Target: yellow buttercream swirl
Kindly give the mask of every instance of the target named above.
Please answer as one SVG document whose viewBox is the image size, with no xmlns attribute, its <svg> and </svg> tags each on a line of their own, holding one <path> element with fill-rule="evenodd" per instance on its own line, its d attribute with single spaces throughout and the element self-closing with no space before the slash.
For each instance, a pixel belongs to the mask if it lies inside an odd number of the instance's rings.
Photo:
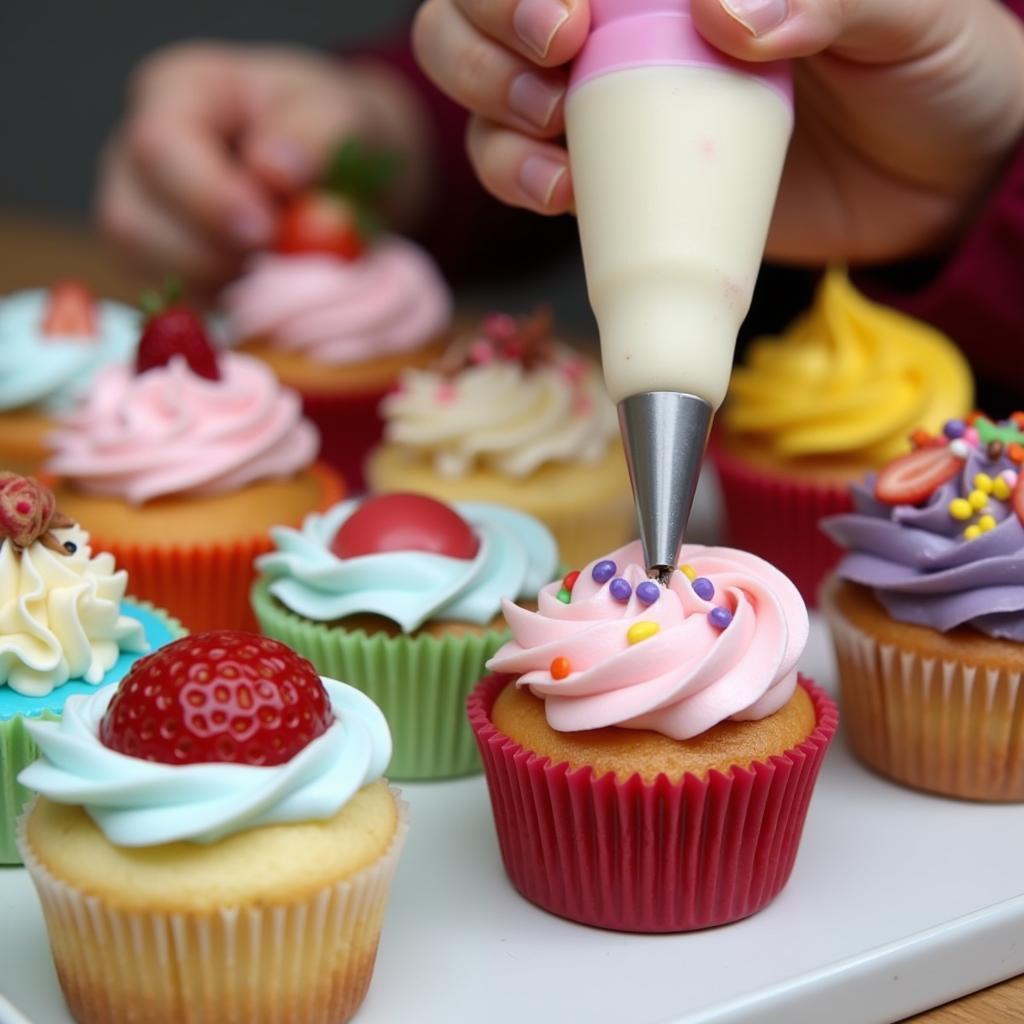
<svg viewBox="0 0 1024 1024">
<path fill-rule="evenodd" d="M 907 450 L 907 437 L 918 427 L 938 434 L 946 420 L 966 415 L 973 405 L 973 385 L 969 367 L 954 342 L 929 325 L 866 299 L 850 283 L 844 270 L 834 268 L 826 273 L 813 306 L 779 337 L 761 338 L 752 343 L 746 364 L 734 370 L 724 416 L 727 429 L 768 446 L 775 455 L 785 458 L 834 455 L 858 459 L 867 465 L 880 465 Z"/>
</svg>

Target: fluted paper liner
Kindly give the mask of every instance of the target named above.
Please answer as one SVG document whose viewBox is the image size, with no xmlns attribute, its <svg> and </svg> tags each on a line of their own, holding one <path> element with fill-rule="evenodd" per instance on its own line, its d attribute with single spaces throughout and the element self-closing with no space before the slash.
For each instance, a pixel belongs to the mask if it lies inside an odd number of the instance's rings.
<svg viewBox="0 0 1024 1024">
<path fill-rule="evenodd" d="M 296 388 L 302 398 L 304 414 L 319 428 L 321 439 L 320 458 L 340 472 L 347 482 L 352 493 L 359 493 L 364 490 L 364 463 L 369 453 L 383 438 L 384 425 L 378 411 L 380 401 L 390 392 L 389 388 L 333 395 Z"/>
<path fill-rule="evenodd" d="M 776 566 L 796 585 L 805 601 L 812 607 L 816 606 L 821 584 L 840 559 L 843 551 L 818 527 L 822 517 L 853 511 L 848 485 L 826 485 L 806 480 L 790 479 L 758 468 L 733 455 L 713 439 L 709 449 L 720 482 L 725 511 L 727 542 L 732 546 L 758 555 Z"/>
<path fill-rule="evenodd" d="M 596 778 L 591 768 L 572 769 L 526 749 L 497 730 L 489 718 L 493 704 L 512 677 L 492 675 L 482 680 L 468 701 L 468 712 L 482 755 L 502 857 L 510 880 L 527 899 L 555 914 L 585 924 L 622 931 L 652 933 L 689 931 L 739 920 L 763 908 L 781 891 L 791 874 L 815 780 L 838 721 L 835 705 L 813 682 L 800 678 L 817 714 L 817 726 L 808 738 L 783 754 L 701 778 L 690 774 L 675 784 L 662 775 L 649 784 L 636 775 L 621 783 L 612 772 Z"/>
<path fill-rule="evenodd" d="M 845 733 L 852 750 L 866 765 L 884 776 L 909 787 L 963 799 L 1008 802 L 1024 800 L 1024 671 L 1011 665 L 1000 668 L 924 656 L 891 643 L 883 643 L 848 620 L 837 607 L 827 586 L 822 594 L 822 610 L 828 620 L 836 650 Z"/>
<path fill-rule="evenodd" d="M 25 715 L 17 714 L 8 719 L 0 719 L 0 865 L 21 863 L 16 841 L 16 822 L 23 808 L 32 796 L 32 792 L 17 782 L 17 775 L 38 757 L 38 749 L 24 725 Z M 145 601 L 136 599 L 133 593 L 129 599 L 136 605 L 149 613 L 160 617 L 175 638 L 186 634 L 180 623 Z M 58 721 L 61 714 L 48 711 L 28 716 L 35 721 Z"/>
<path fill-rule="evenodd" d="M 367 694 L 381 708 L 391 729 L 394 753 L 387 773 L 395 780 L 418 780 L 460 776 L 482 770 L 474 738 L 464 715 L 467 696 L 486 671 L 485 663 L 509 637 L 508 632 L 492 630 L 450 636 L 430 634 L 387 636 L 315 622 L 295 615 L 269 594 L 267 581 L 261 579 L 252 590 L 252 602 L 262 632 L 287 644 L 312 662 L 320 674 L 346 682 Z"/>
<path fill-rule="evenodd" d="M 127 570 L 132 593 L 170 611 L 192 632 L 225 629 L 257 632 L 257 624 L 249 603 L 249 591 L 255 578 L 254 560 L 274 548 L 268 532 L 235 541 L 219 543 L 201 542 L 174 545 L 128 542 L 95 534 L 91 543 L 94 551 L 108 551 L 114 555 L 118 569 Z M 339 501 L 344 493 L 342 481 L 320 465 L 311 467 L 322 485 L 324 494 L 320 507 L 312 511 L 324 511 Z"/>
<path fill-rule="evenodd" d="M 396 834 L 381 859 L 348 879 L 323 888 L 300 902 L 256 905 L 200 912 L 127 911 L 83 892 L 53 875 L 36 857 L 27 840 L 28 809 L 19 822 L 18 842 L 41 902 L 56 970 L 68 1007 L 78 1024 L 344 1024 L 361 1005 L 370 982 L 391 884 L 408 829 L 408 808 L 393 789 L 399 816 Z"/>
</svg>

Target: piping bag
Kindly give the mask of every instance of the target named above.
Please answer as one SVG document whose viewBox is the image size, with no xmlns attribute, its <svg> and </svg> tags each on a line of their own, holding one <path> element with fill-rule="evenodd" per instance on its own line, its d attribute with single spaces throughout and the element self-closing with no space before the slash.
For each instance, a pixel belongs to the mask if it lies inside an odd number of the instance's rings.
<svg viewBox="0 0 1024 1024">
<path fill-rule="evenodd" d="M 696 488 L 712 419 L 727 391 L 737 334 L 751 301 L 793 123 L 791 74 L 787 62 L 747 65 L 706 44 L 692 23 L 689 0 L 591 0 L 592 30 L 573 68 L 566 108 L 567 136 L 589 298 L 598 324 L 605 383 L 618 411 L 648 573 L 664 584 L 675 570 Z"/>
</svg>

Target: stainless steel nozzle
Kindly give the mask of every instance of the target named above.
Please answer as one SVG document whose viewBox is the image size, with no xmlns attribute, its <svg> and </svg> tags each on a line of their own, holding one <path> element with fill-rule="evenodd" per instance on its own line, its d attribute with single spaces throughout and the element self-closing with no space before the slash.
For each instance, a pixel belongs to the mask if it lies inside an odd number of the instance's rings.
<svg viewBox="0 0 1024 1024">
<path fill-rule="evenodd" d="M 651 392 L 630 396 L 618 404 L 620 425 L 633 492 L 646 565 L 651 576 L 666 584 L 675 568 L 689 518 L 713 414 L 711 403 L 695 395 L 670 392 Z"/>
</svg>

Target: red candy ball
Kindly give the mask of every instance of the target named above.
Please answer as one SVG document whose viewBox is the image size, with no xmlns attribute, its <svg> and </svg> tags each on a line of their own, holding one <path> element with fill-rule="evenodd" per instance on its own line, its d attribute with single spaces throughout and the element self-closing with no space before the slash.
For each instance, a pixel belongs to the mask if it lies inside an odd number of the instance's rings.
<svg viewBox="0 0 1024 1024">
<path fill-rule="evenodd" d="M 397 493 L 366 499 L 342 525 L 332 541 L 331 551 L 341 559 L 386 552 L 427 552 L 465 560 L 474 559 L 479 548 L 479 541 L 469 525 L 452 509 L 440 501 L 417 494 Z"/>
</svg>

